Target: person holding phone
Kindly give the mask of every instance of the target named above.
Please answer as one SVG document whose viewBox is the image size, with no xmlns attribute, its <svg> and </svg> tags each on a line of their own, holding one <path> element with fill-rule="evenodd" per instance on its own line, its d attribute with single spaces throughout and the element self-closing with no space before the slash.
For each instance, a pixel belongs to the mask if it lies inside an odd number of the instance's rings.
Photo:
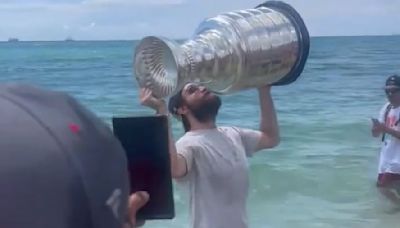
<svg viewBox="0 0 400 228">
<path fill-rule="evenodd" d="M 261 116 L 258 130 L 229 126 L 217 126 L 216 120 L 221 104 L 221 98 L 201 85 L 190 83 L 184 86 L 177 94 L 171 97 L 167 106 L 165 101 L 154 97 L 150 89 L 142 89 L 140 96 L 141 104 L 155 109 L 158 114 L 167 115 L 168 111 L 182 122 L 186 133 L 175 143 L 170 128 L 170 151 L 172 176 L 188 191 L 190 200 L 191 222 L 193 228 L 206 228 L 210 227 L 221 228 L 243 228 L 247 227 L 246 203 L 248 194 L 249 182 L 247 157 L 251 156 L 256 152 L 264 149 L 276 147 L 280 141 L 279 129 L 275 110 L 272 99 L 270 86 L 263 86 L 258 89 Z"/>
<path fill-rule="evenodd" d="M 393 75 L 387 78 L 385 87 L 384 87 L 388 102 L 382 108 L 379 115 L 379 119 L 372 118 L 372 135 L 375 137 L 381 137 L 382 144 L 378 168 L 378 176 L 377 185 L 379 188 L 381 193 L 396 205 L 400 206 L 400 124 L 399 126 L 400 118 L 400 76 L 396 75 Z"/>
<path fill-rule="evenodd" d="M 130 194 L 126 154 L 121 145 L 108 126 L 73 98 L 65 93 L 53 91 L 21 83 L 0 84 L 0 186 L 0 227 L 15 228 L 129 228 L 136 227 L 144 222 L 136 221 L 136 214 L 147 202 L 150 196 L 145 192 L 134 192 Z"/>
</svg>

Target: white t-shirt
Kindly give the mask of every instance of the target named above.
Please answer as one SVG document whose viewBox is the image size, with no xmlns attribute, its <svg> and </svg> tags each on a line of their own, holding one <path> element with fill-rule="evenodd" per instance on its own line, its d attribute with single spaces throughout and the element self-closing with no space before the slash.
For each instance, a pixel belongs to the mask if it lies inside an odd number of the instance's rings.
<svg viewBox="0 0 400 228">
<path fill-rule="evenodd" d="M 243 228 L 247 227 L 246 203 L 249 185 L 247 156 L 251 156 L 255 151 L 261 136 L 261 132 L 247 129 L 231 127 L 221 127 L 214 129 L 200 130 L 187 132 L 183 137 L 178 140 L 176 144 L 178 153 L 186 159 L 188 168 L 188 172 L 185 177 L 177 180 L 177 183 L 186 190 L 189 195 L 189 201 L 191 213 L 191 223 L 193 228 Z"/>
<path fill-rule="evenodd" d="M 394 137 L 389 134 L 385 134 L 385 139 L 382 145 L 378 170 L 379 173 L 400 173 L 400 140 Z M 387 116 L 386 121 L 384 120 L 385 114 L 386 109 L 389 104 L 385 104 L 380 112 L 379 121 L 382 123 L 386 122 L 386 125 L 400 132 L 400 123 L 399 119 L 400 115 L 400 107 L 395 108 L 391 108 Z M 395 125 L 397 121 L 399 124 Z"/>
</svg>

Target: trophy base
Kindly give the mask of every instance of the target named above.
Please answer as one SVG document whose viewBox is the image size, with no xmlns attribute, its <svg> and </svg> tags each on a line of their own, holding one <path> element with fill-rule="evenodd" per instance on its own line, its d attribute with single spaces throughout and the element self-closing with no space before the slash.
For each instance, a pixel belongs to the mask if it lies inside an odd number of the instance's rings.
<svg viewBox="0 0 400 228">
<path fill-rule="evenodd" d="M 297 80 L 297 79 L 301 74 L 304 68 L 307 59 L 309 54 L 310 40 L 309 33 L 303 20 L 297 11 L 291 6 L 283 2 L 279 1 L 268 1 L 264 3 L 257 6 L 256 8 L 265 7 L 273 9 L 287 16 L 294 26 L 297 31 L 298 40 L 301 45 L 299 45 L 299 57 L 297 61 L 288 74 L 275 83 L 271 84 L 273 86 L 277 86 L 286 85 L 291 83 Z"/>
</svg>

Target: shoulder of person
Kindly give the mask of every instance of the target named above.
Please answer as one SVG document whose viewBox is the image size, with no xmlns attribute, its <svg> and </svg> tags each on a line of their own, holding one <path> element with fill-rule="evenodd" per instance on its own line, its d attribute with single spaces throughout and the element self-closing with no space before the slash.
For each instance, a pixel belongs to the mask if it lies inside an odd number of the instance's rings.
<svg viewBox="0 0 400 228">
<path fill-rule="evenodd" d="M 181 136 L 176 142 L 176 144 L 184 144 L 189 142 L 190 141 L 191 141 L 192 136 L 188 135 L 189 134 L 185 134 Z"/>
<path fill-rule="evenodd" d="M 235 126 L 223 126 L 219 127 L 220 130 L 221 131 L 227 134 L 236 134 L 240 135 L 246 128 L 239 127 Z"/>
<path fill-rule="evenodd" d="M 198 145 L 200 141 L 200 140 L 197 135 L 193 135 L 189 134 L 186 133 L 177 140 L 175 144 L 176 144 L 176 146 L 181 148 L 190 147 L 194 147 Z"/>
<path fill-rule="evenodd" d="M 381 105 L 380 112 L 381 113 L 382 113 L 386 112 L 389 108 L 391 104 L 389 103 L 391 102 L 386 102 L 382 107 Z"/>
<path fill-rule="evenodd" d="M 218 129 L 219 131 L 224 132 L 229 132 L 234 131 L 239 132 L 239 130 L 240 128 L 233 126 L 219 126 Z"/>
<path fill-rule="evenodd" d="M 386 102 L 382 107 L 382 109 L 386 109 L 391 105 L 390 102 Z"/>
</svg>

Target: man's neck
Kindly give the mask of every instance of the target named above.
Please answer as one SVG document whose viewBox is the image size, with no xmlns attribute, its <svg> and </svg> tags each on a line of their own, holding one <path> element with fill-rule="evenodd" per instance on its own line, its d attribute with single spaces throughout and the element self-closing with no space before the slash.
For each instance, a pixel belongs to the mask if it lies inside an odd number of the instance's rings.
<svg viewBox="0 0 400 228">
<path fill-rule="evenodd" d="M 189 130 L 193 131 L 198 130 L 213 129 L 217 127 L 215 121 L 213 120 L 205 122 L 192 122 L 191 125 L 191 129 Z"/>
</svg>

